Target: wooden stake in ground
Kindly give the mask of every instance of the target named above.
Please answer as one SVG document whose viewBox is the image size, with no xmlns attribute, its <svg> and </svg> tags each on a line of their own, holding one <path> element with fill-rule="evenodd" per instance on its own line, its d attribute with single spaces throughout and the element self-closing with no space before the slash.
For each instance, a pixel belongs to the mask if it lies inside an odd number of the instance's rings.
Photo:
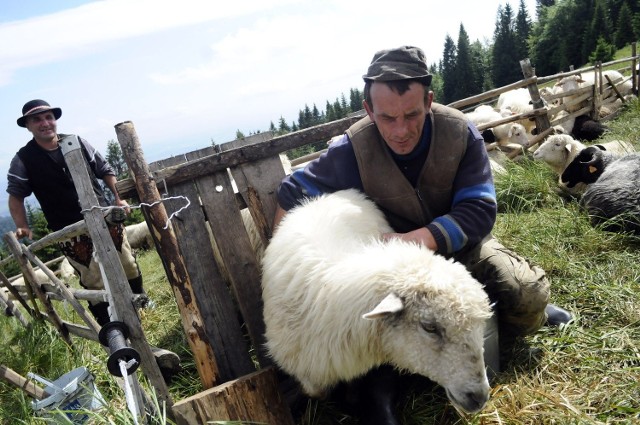
<svg viewBox="0 0 640 425">
<path fill-rule="evenodd" d="M 28 380 L 8 367 L 0 364 L 0 378 L 22 390 L 30 396 L 38 400 L 41 400 L 49 396 L 42 388 L 32 381 Z"/>
</svg>

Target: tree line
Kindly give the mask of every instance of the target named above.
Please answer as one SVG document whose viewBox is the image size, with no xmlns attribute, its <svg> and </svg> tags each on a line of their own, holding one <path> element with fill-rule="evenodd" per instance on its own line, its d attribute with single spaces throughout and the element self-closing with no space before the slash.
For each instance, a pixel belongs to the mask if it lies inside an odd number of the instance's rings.
<svg viewBox="0 0 640 425">
<path fill-rule="evenodd" d="M 599 61 L 605 62 L 613 60 L 616 51 L 637 40 L 640 36 L 640 0 L 536 0 L 535 18 L 530 15 L 523 0 L 520 0 L 516 11 L 508 4 L 498 6 L 493 37 L 490 41 L 470 40 L 462 22 L 455 41 L 448 33 L 444 41 L 442 59 L 428 66 L 433 75 L 432 88 L 437 102 L 446 104 L 503 86 L 522 79 L 520 61 L 528 57 L 539 75 L 549 75 L 568 70 L 570 66 L 579 67 Z M 360 90 L 351 88 L 348 101 L 344 94 L 332 102 L 327 101 L 324 110 L 319 110 L 315 104 L 311 107 L 305 104 L 299 111 L 298 120 L 288 123 L 281 115 L 277 126 L 272 120 L 269 130 L 279 135 L 342 118 L 351 113 L 362 109 L 362 94 Z M 304 149 L 289 153 L 292 158 L 308 153 Z M 236 137 L 245 137 L 238 129 Z"/>
</svg>

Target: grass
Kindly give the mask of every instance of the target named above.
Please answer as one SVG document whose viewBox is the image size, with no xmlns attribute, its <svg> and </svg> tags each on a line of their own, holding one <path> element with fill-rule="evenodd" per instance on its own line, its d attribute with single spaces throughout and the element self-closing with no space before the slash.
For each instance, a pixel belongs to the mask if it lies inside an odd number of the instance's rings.
<svg viewBox="0 0 640 425">
<path fill-rule="evenodd" d="M 526 159 L 509 165 L 508 174 L 496 180 L 499 214 L 494 233 L 504 244 L 545 269 L 552 285 L 551 301 L 568 309 L 574 314 L 575 322 L 560 328 L 543 328 L 517 345 L 511 359 L 493 385 L 491 398 L 486 408 L 475 416 L 461 416 L 448 402 L 442 389 L 437 386 L 420 392 L 411 392 L 400 406 L 403 423 L 410 425 L 453 424 L 640 424 L 640 237 L 607 232 L 591 226 L 587 217 L 574 200 L 561 197 L 556 192 L 556 178 L 544 164 Z M 53 379 L 79 366 L 87 366 L 96 376 L 96 382 L 110 406 L 92 419 L 95 424 L 133 424 L 127 410 L 123 393 L 106 371 L 106 353 L 95 343 L 76 339 L 74 348 L 68 348 L 50 327 L 36 324 L 25 330 L 16 319 L 1 316 L 0 327 L 3 343 L 0 347 L 0 362 L 23 375 L 32 372 Z M 143 326 L 150 343 L 178 352 L 183 360 L 184 372 L 176 377 L 169 388 L 175 401 L 202 391 L 183 331 L 171 289 L 167 283 L 159 258 L 155 252 L 143 252 L 139 257 L 146 288 L 158 307 L 142 312 Z M 29 398 L 16 388 L 0 381 L 0 423 L 5 424 L 35 424 L 43 422 L 34 418 Z M 640 103 L 634 101 L 616 121 L 607 122 L 611 130 L 603 140 L 622 139 L 631 141 L 639 149 Z M 329 402 L 309 401 L 306 409 L 299 421 L 299 425 L 357 424 L 356 420 L 340 412 Z M 153 423 L 168 423 L 161 415 Z M 72 316 L 70 309 L 60 308 Z"/>
</svg>

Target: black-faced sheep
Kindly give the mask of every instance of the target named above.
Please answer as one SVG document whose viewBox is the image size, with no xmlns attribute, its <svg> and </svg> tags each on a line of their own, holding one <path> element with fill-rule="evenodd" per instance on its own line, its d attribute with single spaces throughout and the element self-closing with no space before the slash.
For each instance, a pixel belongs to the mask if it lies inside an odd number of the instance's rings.
<svg viewBox="0 0 640 425">
<path fill-rule="evenodd" d="M 586 183 L 582 182 L 570 187 L 562 182 L 561 176 L 567 167 L 579 154 L 584 149 L 588 146 L 568 135 L 560 134 L 548 137 L 533 154 L 534 160 L 542 161 L 549 165 L 558 176 L 560 188 L 564 191 L 573 195 L 578 195 L 584 192 L 586 188 Z M 629 142 L 615 140 L 596 145 L 601 150 L 609 151 L 614 154 L 620 155 L 631 152 L 635 150 Z"/>
<path fill-rule="evenodd" d="M 560 178 L 570 187 L 582 182 L 588 185 L 580 200 L 581 205 L 586 209 L 590 217 L 591 223 L 595 225 L 604 223 L 604 229 L 614 231 L 629 231 L 640 235 L 640 154 L 636 153 L 619 156 L 602 150 L 594 145 L 583 150 L 567 167 Z"/>
<path fill-rule="evenodd" d="M 359 191 L 346 190 L 308 200 L 288 213 L 281 222 L 265 251 L 262 280 L 267 347 L 271 356 L 280 367 L 299 381 L 307 394 L 314 397 L 323 396 L 339 382 L 352 380 L 383 364 L 389 364 L 401 370 L 422 375 L 442 385 L 453 404 L 471 413 L 481 410 L 489 398 L 489 387 L 483 357 L 483 336 L 487 319 L 491 316 L 488 298 L 480 283 L 473 278 L 463 265 L 446 259 L 419 245 L 398 240 L 382 241 L 381 234 L 392 231 L 380 210 Z"/>
</svg>

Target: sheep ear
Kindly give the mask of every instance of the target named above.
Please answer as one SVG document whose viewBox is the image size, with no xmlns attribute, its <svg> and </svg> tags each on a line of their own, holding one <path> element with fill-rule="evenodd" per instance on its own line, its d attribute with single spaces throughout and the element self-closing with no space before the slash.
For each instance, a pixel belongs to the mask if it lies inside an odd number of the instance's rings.
<svg viewBox="0 0 640 425">
<path fill-rule="evenodd" d="M 385 317 L 391 314 L 398 313 L 404 309 L 404 304 L 401 298 L 393 293 L 388 294 L 374 309 L 369 312 L 364 314 L 361 318 L 368 319 L 376 319 Z"/>
</svg>

